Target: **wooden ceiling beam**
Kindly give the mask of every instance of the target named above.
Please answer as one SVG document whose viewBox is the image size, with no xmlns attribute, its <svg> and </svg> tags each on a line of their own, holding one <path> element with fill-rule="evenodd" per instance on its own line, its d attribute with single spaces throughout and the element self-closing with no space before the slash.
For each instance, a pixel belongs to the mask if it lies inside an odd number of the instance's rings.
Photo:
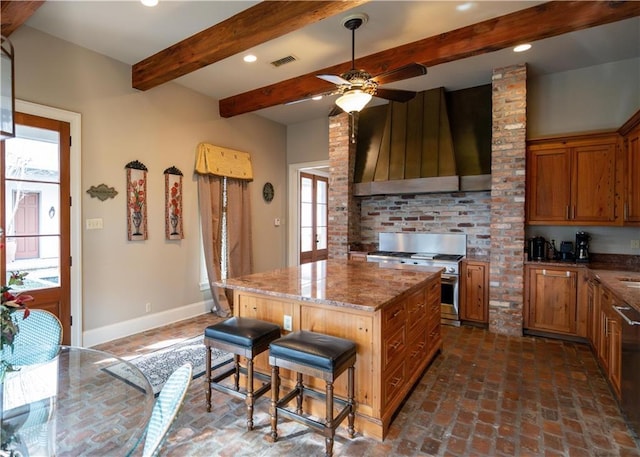
<svg viewBox="0 0 640 457">
<path fill-rule="evenodd" d="M 311 24 L 366 3 L 369 0 L 319 1 L 277 1 L 263 1 L 214 26 L 200 32 L 173 45 L 133 65 L 132 72 L 132 87 L 141 90 L 147 90 L 192 72 L 226 58 Z"/>
<path fill-rule="evenodd" d="M 45 1 L 30 1 L 26 0 L 22 1 L 0 1 L 0 10 L 1 24 L 0 29 L 1 35 L 8 37 L 25 22 L 29 19 L 29 18 Z"/>
<path fill-rule="evenodd" d="M 496 51 L 525 42 L 530 42 L 596 26 L 619 21 L 640 15 L 640 1 L 617 2 L 593 1 L 553 1 L 519 11 L 370 55 L 356 60 L 356 68 L 363 69 L 374 75 L 415 62 L 429 67 L 473 56 Z M 335 86 L 316 77 L 317 74 L 340 74 L 350 69 L 352 63 L 346 62 L 284 81 L 222 99 L 219 103 L 219 115 L 226 118 L 305 98 L 332 90 Z"/>
</svg>

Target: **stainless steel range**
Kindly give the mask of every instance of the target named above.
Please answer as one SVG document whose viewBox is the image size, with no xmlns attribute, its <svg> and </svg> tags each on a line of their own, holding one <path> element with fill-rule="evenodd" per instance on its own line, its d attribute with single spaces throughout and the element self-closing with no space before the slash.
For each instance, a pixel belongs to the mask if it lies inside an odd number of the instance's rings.
<svg viewBox="0 0 640 457">
<path fill-rule="evenodd" d="M 379 251 L 367 254 L 367 262 L 381 262 L 440 267 L 444 268 L 442 275 L 442 281 L 441 320 L 443 324 L 459 326 L 459 264 L 466 254 L 466 235 L 462 234 L 401 233 L 379 233 Z"/>
</svg>

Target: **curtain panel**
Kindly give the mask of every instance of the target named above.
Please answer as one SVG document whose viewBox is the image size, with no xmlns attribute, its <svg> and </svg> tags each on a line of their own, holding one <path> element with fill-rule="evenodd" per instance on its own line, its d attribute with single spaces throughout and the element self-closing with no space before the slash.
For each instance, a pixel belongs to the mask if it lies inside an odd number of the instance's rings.
<svg viewBox="0 0 640 457">
<path fill-rule="evenodd" d="M 227 179 L 226 219 L 227 223 L 227 277 L 236 277 L 249 274 L 253 271 L 251 224 L 251 208 L 248 184 L 253 178 L 250 154 L 202 143 L 198 148 L 195 170 L 198 182 L 199 204 L 205 260 L 213 302 L 213 312 L 221 316 L 228 316 L 233 313 L 225 292 L 213 284 L 221 278 L 222 239 L 223 233 L 223 180 Z"/>
</svg>

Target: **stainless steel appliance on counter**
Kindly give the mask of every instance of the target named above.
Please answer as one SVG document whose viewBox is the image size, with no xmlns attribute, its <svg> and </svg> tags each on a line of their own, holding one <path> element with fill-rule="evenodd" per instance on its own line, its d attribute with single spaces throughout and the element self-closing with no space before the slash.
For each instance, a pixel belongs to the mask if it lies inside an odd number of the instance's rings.
<svg viewBox="0 0 640 457">
<path fill-rule="evenodd" d="M 614 310 L 622 317 L 622 333 L 621 337 L 622 341 L 621 364 L 621 406 L 629 424 L 635 433 L 637 438 L 640 438 L 640 312 L 628 306 L 614 306 Z"/>
<path fill-rule="evenodd" d="M 445 324 L 459 326 L 459 264 L 466 254 L 466 235 L 462 234 L 401 233 L 379 233 L 379 251 L 374 252 L 367 255 L 367 262 L 382 262 L 424 266 L 432 266 L 445 268 L 442 274 L 441 307 L 441 321 Z"/>
</svg>

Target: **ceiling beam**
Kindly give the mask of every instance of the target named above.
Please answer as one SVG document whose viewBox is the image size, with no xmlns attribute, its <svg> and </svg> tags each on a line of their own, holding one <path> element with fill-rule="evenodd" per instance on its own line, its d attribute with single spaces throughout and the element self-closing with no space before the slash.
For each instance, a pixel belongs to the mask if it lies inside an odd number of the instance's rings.
<svg viewBox="0 0 640 457">
<path fill-rule="evenodd" d="M 2 0 L 0 8 L 1 25 L 0 27 L 1 35 L 8 37 L 25 22 L 29 19 L 29 18 L 45 1 L 10 1 Z"/>
<path fill-rule="evenodd" d="M 369 0 L 347 0 L 345 1 L 263 1 L 214 26 L 200 32 L 173 45 L 133 65 L 132 72 L 132 87 L 141 90 L 147 90 L 192 72 L 226 58 L 311 24 L 353 8 Z"/>
<path fill-rule="evenodd" d="M 617 2 L 603 1 L 553 1 L 526 9 L 373 54 L 356 60 L 355 66 L 374 75 L 415 62 L 429 67 L 473 56 L 496 51 L 525 42 L 530 42 L 633 17 L 640 16 L 640 1 Z M 329 91 L 336 86 L 318 78 L 316 74 L 331 74 L 340 75 L 351 68 L 351 62 L 346 62 L 277 83 L 222 99 L 219 103 L 219 115 L 226 118 L 309 97 Z"/>
</svg>

